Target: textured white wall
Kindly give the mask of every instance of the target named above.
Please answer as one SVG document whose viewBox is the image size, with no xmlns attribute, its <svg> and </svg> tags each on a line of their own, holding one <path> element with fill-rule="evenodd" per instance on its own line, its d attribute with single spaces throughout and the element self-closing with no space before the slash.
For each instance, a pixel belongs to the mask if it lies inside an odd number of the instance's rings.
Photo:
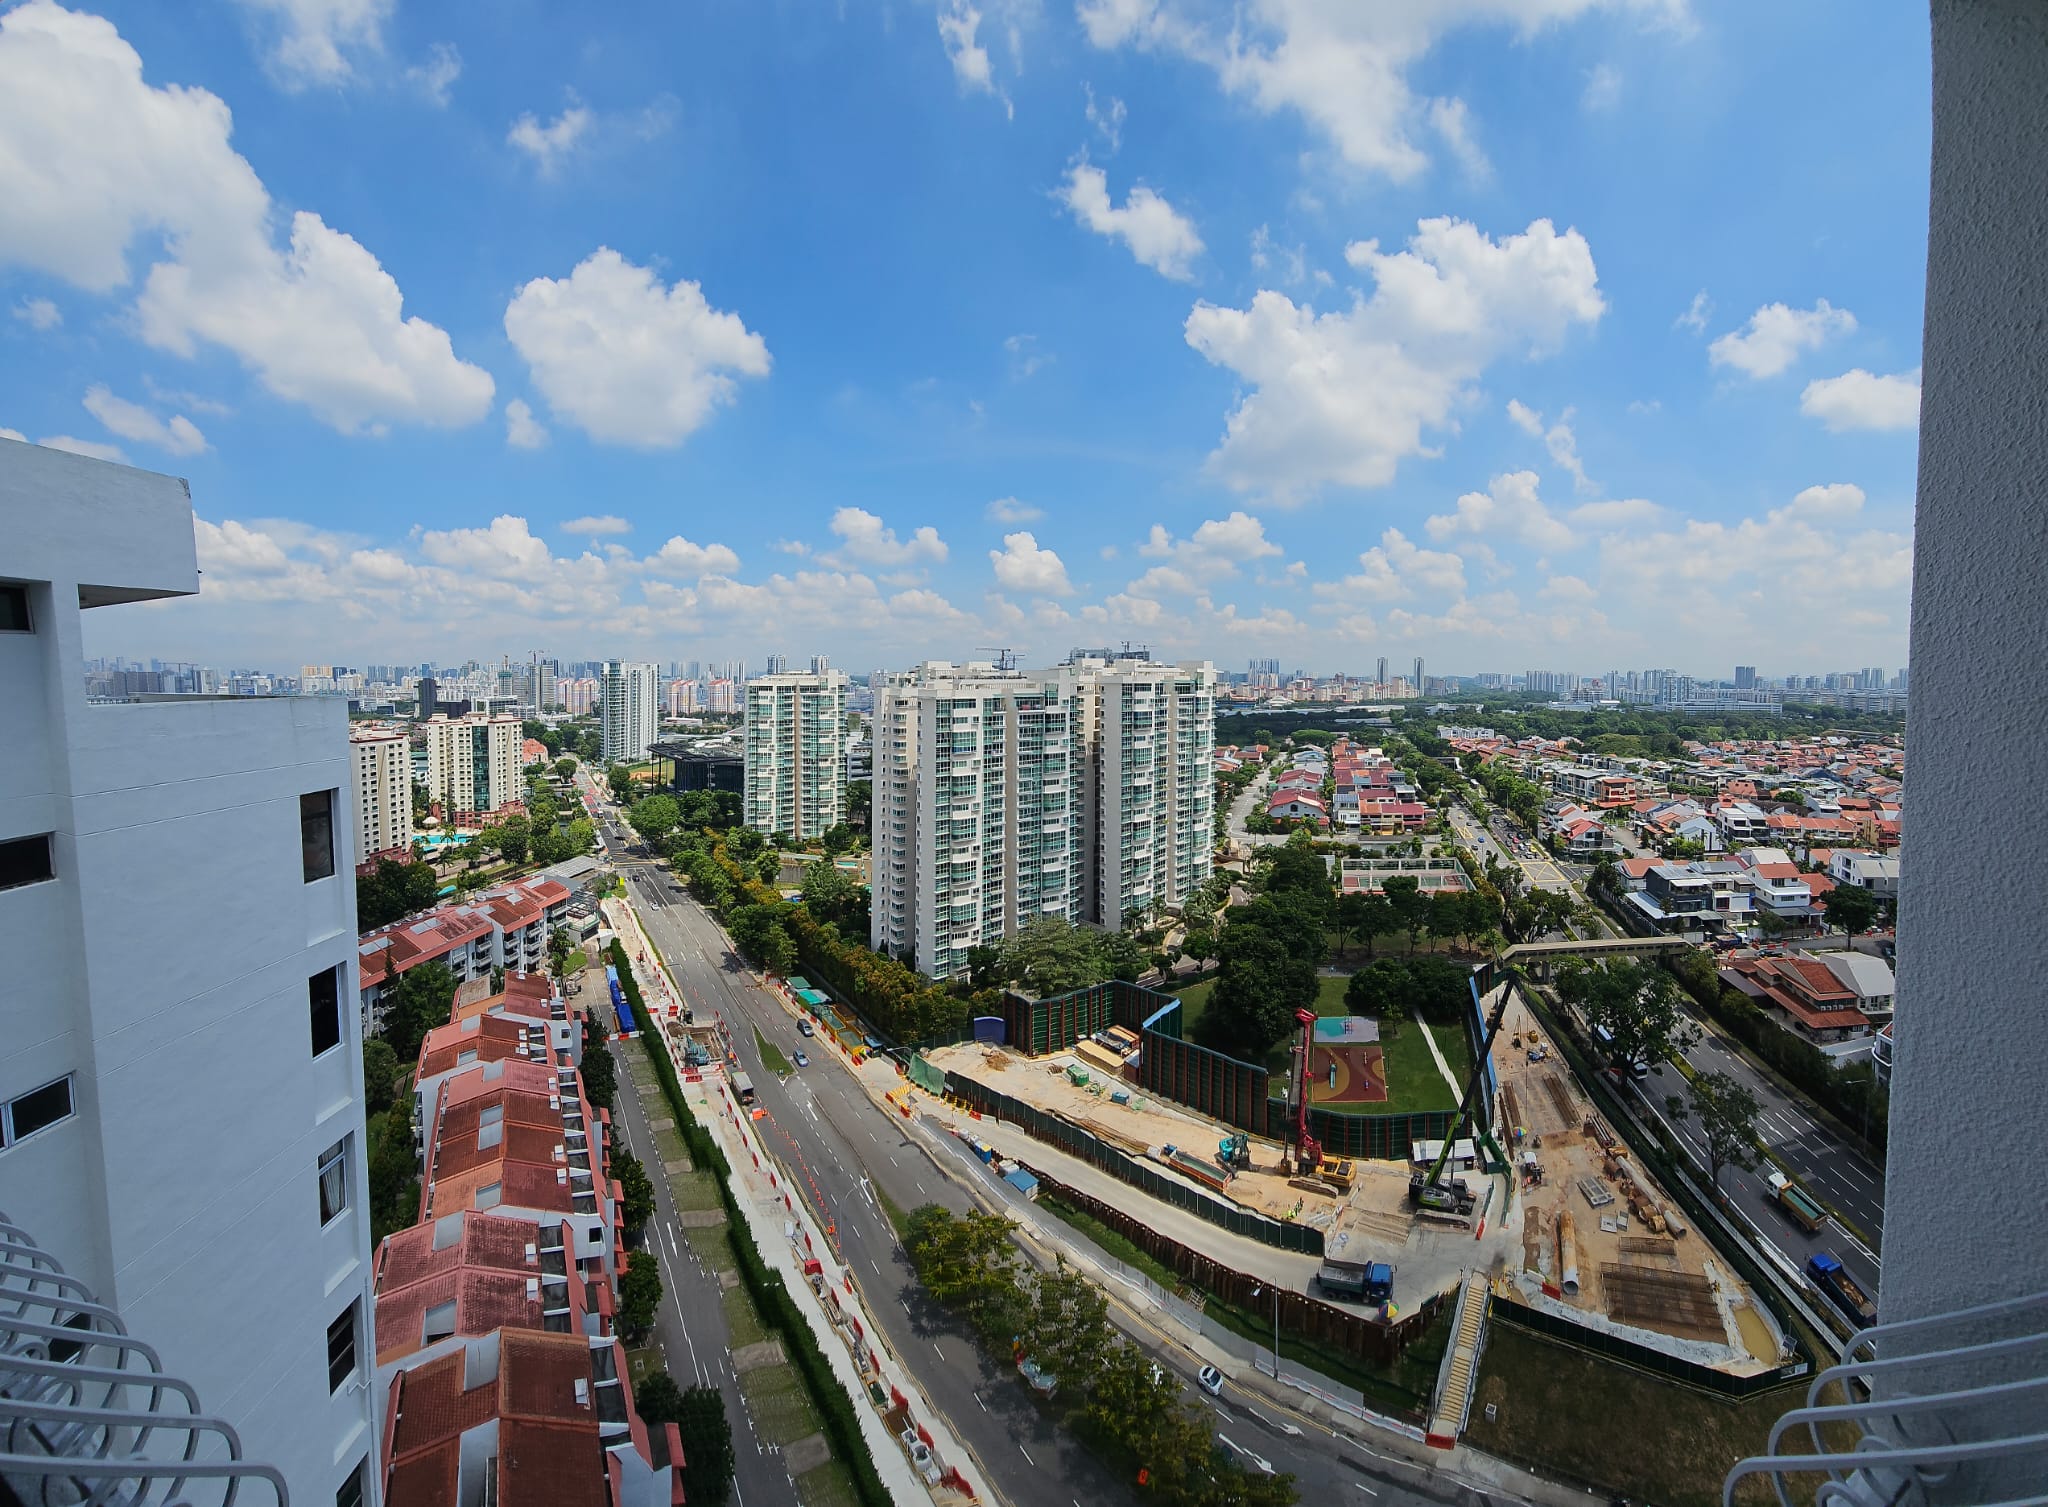
<svg viewBox="0 0 2048 1507">
<path fill-rule="evenodd" d="M 2048 1066 L 2048 926 L 2036 881 L 2048 828 L 2039 815 L 2048 784 L 2048 722 L 2039 674 L 2048 650 L 2048 127 L 2048 7 L 2035 0 L 1941 0 L 1933 6 L 1934 120 L 1923 400 L 1911 644 L 1913 697 L 1908 736 L 1909 856 L 1901 888 L 1896 1045 L 1881 1307 L 1894 1320 L 2048 1288 L 2048 1182 L 2040 1163 L 2040 1097 Z M 1965 1198 L 1960 1189 L 1998 1164 L 1991 1198 Z"/>
</svg>

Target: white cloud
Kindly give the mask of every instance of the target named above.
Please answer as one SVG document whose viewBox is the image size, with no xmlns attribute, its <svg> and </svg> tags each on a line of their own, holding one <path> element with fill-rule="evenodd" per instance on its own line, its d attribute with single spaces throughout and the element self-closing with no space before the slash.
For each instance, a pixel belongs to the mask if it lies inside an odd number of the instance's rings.
<svg viewBox="0 0 2048 1507">
<path fill-rule="evenodd" d="M 0 438 L 24 443 L 28 442 L 25 435 L 20 431 L 0 426 Z"/>
<path fill-rule="evenodd" d="M 632 531 L 632 523 L 615 515 L 592 515 L 569 519 L 557 526 L 564 532 L 575 535 L 592 536 L 623 535 Z"/>
<path fill-rule="evenodd" d="M 1797 493 L 1788 507 L 1772 517 L 1795 517 L 1807 520 L 1832 520 L 1845 519 L 1861 511 L 1867 496 L 1860 487 L 1846 482 L 1811 486 Z"/>
<path fill-rule="evenodd" d="M 650 269 L 636 266 L 608 248 L 599 248 L 565 279 L 535 278 L 518 291 L 505 311 L 505 331 L 533 372 L 535 384 L 557 417 L 569 420 L 599 441 L 649 448 L 677 446 L 709 419 L 714 408 L 736 397 L 736 377 L 765 377 L 772 361 L 762 336 L 747 330 L 739 316 L 710 308 L 698 284 L 684 279 L 666 288 Z"/>
<path fill-rule="evenodd" d="M 1151 189 L 1141 184 L 1131 188 L 1122 207 L 1112 206 L 1104 172 L 1082 160 L 1070 167 L 1066 185 L 1054 194 L 1082 225 L 1098 234 L 1123 241 L 1137 261 L 1174 280 L 1185 281 L 1192 279 L 1190 264 L 1205 248 L 1192 222 Z"/>
<path fill-rule="evenodd" d="M 1386 485 L 1405 457 L 1428 454 L 1423 430 L 1443 428 L 1487 366 L 1511 352 L 1536 357 L 1559 345 L 1574 326 L 1595 324 L 1605 310 L 1590 249 L 1577 230 L 1559 234 L 1547 219 L 1497 242 L 1466 222 L 1445 218 L 1422 221 L 1407 250 L 1383 254 L 1375 240 L 1351 244 L 1346 259 L 1378 285 L 1370 298 L 1357 297 L 1348 311 L 1320 315 L 1276 292 L 1260 291 L 1245 311 L 1199 303 L 1186 322 L 1186 341 L 1212 363 L 1232 370 L 1251 388 L 1228 417 L 1223 444 L 1209 457 L 1212 470 L 1238 491 L 1262 490 L 1282 501 L 1296 501 L 1328 483 L 1362 487 Z"/>
<path fill-rule="evenodd" d="M 842 541 L 834 552 L 840 559 L 883 567 L 942 562 L 948 557 L 948 548 L 935 529 L 928 525 L 917 528 L 908 540 L 900 540 L 894 530 L 887 527 L 882 518 L 858 507 L 840 507 L 833 515 L 828 527 Z"/>
<path fill-rule="evenodd" d="M 1801 413 L 1820 420 L 1831 433 L 1852 430 L 1892 430 L 1918 427 L 1921 391 L 1920 368 L 1893 375 L 1879 375 L 1857 367 L 1838 377 L 1812 380 L 1802 392 Z"/>
<path fill-rule="evenodd" d="M 1265 113 L 1296 112 L 1330 142 L 1344 163 L 1403 182 L 1422 173 L 1429 159 L 1415 139 L 1433 123 L 1434 102 L 1417 101 L 1407 77 L 1445 35 L 1462 28 L 1488 25 L 1513 30 L 1521 39 L 1600 10 L 1628 12 L 1684 29 L 1688 19 L 1685 0 L 1471 0 L 1459 5 L 1377 4 L 1354 0 L 1252 0 L 1231 7 L 1200 0 L 1079 0 L 1078 13 L 1090 41 L 1100 49 L 1130 46 L 1172 53 L 1212 69 L 1223 89 Z"/>
<path fill-rule="evenodd" d="M 1656 524 L 1665 518 L 1666 510 L 1648 499 L 1635 498 L 1587 503 L 1574 508 L 1566 515 L 1568 522 L 1578 529 L 1603 532 Z"/>
<path fill-rule="evenodd" d="M 1282 555 L 1284 550 L 1265 535 L 1262 521 L 1239 509 L 1223 519 L 1211 519 L 1200 524 L 1188 539 L 1177 539 L 1161 525 L 1153 524 L 1147 541 L 1138 547 L 1140 556 L 1169 561 L 1171 569 L 1185 578 L 1205 580 L 1236 575 L 1244 564 Z"/>
<path fill-rule="evenodd" d="M 350 54 L 381 51 L 383 26 L 394 8 L 396 0 L 241 0 L 241 4 L 258 18 L 259 27 L 269 35 L 265 64 L 279 83 L 290 89 L 344 84 L 355 75 Z"/>
<path fill-rule="evenodd" d="M 47 331 L 61 325 L 63 318 L 61 309 L 49 298 L 29 298 L 16 305 L 11 312 L 14 318 L 26 323 L 34 330 Z"/>
<path fill-rule="evenodd" d="M 1039 350 L 1036 336 L 1029 334 L 1014 334 L 1004 339 L 1003 346 L 1009 357 L 1011 379 L 1019 381 L 1026 380 L 1055 359 L 1052 354 Z"/>
<path fill-rule="evenodd" d="M 1531 436 L 1540 437 L 1543 432 L 1542 415 L 1517 399 L 1511 398 L 1507 405 L 1507 412 L 1512 422 Z"/>
<path fill-rule="evenodd" d="M 1461 535 L 1513 540 L 1533 550 L 1547 552 L 1568 550 L 1577 542 L 1571 530 L 1551 513 L 1539 495 L 1539 478 L 1535 472 L 1525 470 L 1494 476 L 1485 492 L 1470 491 L 1458 497 L 1454 513 L 1429 516 L 1424 528 L 1432 539 L 1441 542 Z"/>
<path fill-rule="evenodd" d="M 1683 327 L 1697 334 L 1704 334 L 1714 308 L 1713 303 L 1705 289 L 1701 289 L 1694 296 L 1687 309 L 1681 312 L 1673 321 L 1674 327 Z"/>
<path fill-rule="evenodd" d="M 778 552 L 798 557 L 804 557 L 810 554 L 809 545 L 800 540 L 778 539 L 771 543 L 770 547 Z"/>
<path fill-rule="evenodd" d="M 1274 271 L 1279 281 L 1289 287 L 1299 286 L 1312 280 L 1320 287 L 1330 286 L 1333 281 L 1327 272 L 1308 268 L 1305 247 L 1298 245 L 1291 248 L 1280 245 L 1273 239 L 1268 225 L 1262 224 L 1252 232 L 1249 255 L 1250 264 L 1256 272 Z"/>
<path fill-rule="evenodd" d="M 1544 439 L 1546 449 L 1557 466 L 1571 476 L 1577 491 L 1589 494 L 1598 492 L 1599 484 L 1588 477 L 1577 449 L 1575 432 L 1571 426 L 1575 411 L 1568 406 L 1555 423 L 1546 428 L 1541 413 L 1515 399 L 1510 399 L 1507 408 L 1510 419 L 1527 434 Z"/>
<path fill-rule="evenodd" d="M 740 565 L 739 556 L 724 544 L 699 545 L 678 534 L 666 541 L 662 548 L 643 562 L 644 568 L 653 573 L 692 578 L 708 575 L 731 576 L 738 572 Z"/>
<path fill-rule="evenodd" d="M 982 13 L 966 0 L 943 0 L 937 15 L 938 32 L 961 91 L 988 93 L 1002 102 L 1008 115 L 1014 118 L 1014 107 L 1006 94 L 995 84 L 989 53 L 977 40 Z"/>
<path fill-rule="evenodd" d="M 550 122 L 543 123 L 533 112 L 525 112 L 516 119 L 506 137 L 507 143 L 527 155 L 543 177 L 553 177 L 587 139 L 595 120 L 592 110 L 578 103 L 572 103 Z"/>
<path fill-rule="evenodd" d="M 1437 98 L 1430 101 L 1427 110 L 1429 124 L 1461 167 L 1468 178 L 1476 183 L 1485 183 L 1492 178 L 1492 165 L 1476 139 L 1474 126 L 1465 100 L 1458 98 Z"/>
<path fill-rule="evenodd" d="M 86 392 L 82 404 L 106 429 L 122 438 L 148 444 L 180 456 L 199 454 L 208 447 L 202 432 L 184 415 L 174 415 L 167 422 L 138 404 L 116 397 L 103 385 L 95 385 Z"/>
<path fill-rule="evenodd" d="M 1582 603 L 1597 600 L 1599 591 L 1579 576 L 1566 574 L 1549 577 L 1539 594 L 1551 600 L 1563 603 Z"/>
<path fill-rule="evenodd" d="M 108 293 L 129 283 L 127 248 L 140 236 L 167 249 L 147 277 L 135 310 L 135 325 L 150 345 L 189 358 L 203 341 L 233 352 L 274 395 L 303 404 L 343 433 L 399 422 L 454 426 L 474 422 L 489 410 L 494 388 L 489 374 L 456 358 L 446 331 L 404 313 L 400 288 L 366 248 L 304 209 L 291 216 L 289 248 L 280 249 L 271 237 L 275 206 L 253 170 L 229 145 L 230 115 L 222 101 L 202 89 L 145 85 L 140 57 L 105 20 L 32 0 L 0 15 L 0 203 L 0 261 L 36 268 L 91 292 Z"/>
<path fill-rule="evenodd" d="M 1045 517 L 1044 510 L 1036 506 L 1024 503 L 1012 496 L 990 501 L 984 508 L 984 518 L 989 522 L 1004 525 L 1012 525 L 1035 522 Z"/>
<path fill-rule="evenodd" d="M 1007 589 L 1041 595 L 1069 595 L 1074 591 L 1061 558 L 1053 550 L 1039 547 L 1032 533 L 1022 531 L 1004 535 L 1004 548 L 988 551 L 997 581 Z"/>
<path fill-rule="evenodd" d="M 405 80 L 416 89 L 427 102 L 438 108 L 444 108 L 449 104 L 452 85 L 460 77 L 463 65 L 459 51 L 452 43 L 437 42 L 430 45 L 427 57 L 423 62 L 408 67 L 405 71 Z"/>
<path fill-rule="evenodd" d="M 1123 99 L 1111 96 L 1105 105 L 1099 105 L 1091 85 L 1084 83 L 1086 98 L 1085 112 L 1087 120 L 1104 140 L 1111 156 L 1120 149 L 1122 128 L 1127 117 L 1127 109 Z"/>
<path fill-rule="evenodd" d="M 1765 379 L 1782 373 L 1806 351 L 1817 349 L 1830 339 L 1852 333 L 1858 328 L 1851 312 L 1831 306 L 1826 299 L 1819 299 L 1811 310 L 1797 310 L 1779 302 L 1760 307 L 1741 329 L 1720 336 L 1708 346 L 1711 365 L 1732 367 L 1753 379 Z"/>
<path fill-rule="evenodd" d="M 1318 595 L 1335 599 L 1359 597 L 1382 602 L 1410 599 L 1419 588 L 1459 598 L 1467 590 L 1463 562 L 1459 554 L 1427 550 L 1414 544 L 1398 529 L 1386 528 L 1380 542 L 1359 555 L 1360 572 L 1337 582 L 1319 582 L 1314 589 Z"/>
<path fill-rule="evenodd" d="M 515 577 L 538 572 L 551 557 L 546 543 L 531 533 L 526 518 L 510 514 L 495 516 L 487 527 L 423 531 L 418 542 L 421 555 L 431 563 L 475 571 L 483 575 Z"/>
<path fill-rule="evenodd" d="M 1623 79 L 1618 69 L 1607 63 L 1601 63 L 1590 69 L 1581 98 L 1581 108 L 1589 113 L 1603 113 L 1612 110 L 1619 104 Z"/>
<path fill-rule="evenodd" d="M 60 434 L 43 438 L 36 442 L 42 446 L 83 456 L 112 462 L 126 464 L 128 458 L 119 446 Z"/>
<path fill-rule="evenodd" d="M 548 431 L 535 417 L 529 405 L 522 399 L 514 398 L 506 405 L 507 441 L 514 448 L 531 450 L 544 446 L 549 439 Z"/>
</svg>

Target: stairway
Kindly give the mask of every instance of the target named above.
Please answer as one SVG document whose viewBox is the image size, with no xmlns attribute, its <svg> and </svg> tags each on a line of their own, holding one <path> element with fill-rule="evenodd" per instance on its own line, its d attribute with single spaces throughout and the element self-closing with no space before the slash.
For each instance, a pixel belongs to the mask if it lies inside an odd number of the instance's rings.
<svg viewBox="0 0 2048 1507">
<path fill-rule="evenodd" d="M 1469 1407 L 1489 1295 L 1485 1281 L 1475 1273 L 1466 1273 L 1461 1289 L 1455 1321 L 1456 1327 L 1439 1383 L 1437 1399 L 1426 1438 L 1431 1446 L 1447 1449 L 1454 1445 L 1464 1425 Z"/>
</svg>

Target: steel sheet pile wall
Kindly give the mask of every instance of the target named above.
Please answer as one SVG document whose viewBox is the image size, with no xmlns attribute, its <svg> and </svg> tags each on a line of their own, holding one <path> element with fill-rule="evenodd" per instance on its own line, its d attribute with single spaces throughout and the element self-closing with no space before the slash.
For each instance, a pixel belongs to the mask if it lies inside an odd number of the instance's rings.
<svg viewBox="0 0 2048 1507">
<path fill-rule="evenodd" d="M 1153 1093 L 1184 1103 L 1221 1122 L 1261 1135 L 1269 1134 L 1270 1076 L 1265 1068 L 1149 1029 L 1144 1034 L 1138 1082 Z"/>
</svg>

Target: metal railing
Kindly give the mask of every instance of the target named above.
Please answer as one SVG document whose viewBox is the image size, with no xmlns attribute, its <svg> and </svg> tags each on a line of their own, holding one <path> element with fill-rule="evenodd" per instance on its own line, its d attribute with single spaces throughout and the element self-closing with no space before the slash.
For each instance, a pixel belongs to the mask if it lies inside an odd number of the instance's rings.
<svg viewBox="0 0 2048 1507">
<path fill-rule="evenodd" d="M 189 1384 L 164 1374 L 156 1350 L 128 1334 L 121 1318 L 0 1211 L 0 1488 L 33 1507 L 227 1507 L 240 1500 L 243 1483 L 260 1480 L 270 1486 L 279 1507 L 289 1504 L 284 1478 L 274 1467 L 243 1460 L 239 1438 L 229 1423 L 202 1415 L 197 1393 Z"/>
<path fill-rule="evenodd" d="M 1767 1455 L 1741 1460 L 1724 1483 L 1724 1503 L 1732 1504 L 1741 1483 L 1754 1475 L 1768 1478 L 1781 1504 L 1810 1500 L 1818 1507 L 1891 1507 L 1895 1504 L 1983 1504 L 1987 1507 L 2017 1507 L 2048 1502 L 2048 1291 L 1923 1318 L 1882 1324 L 1861 1333 L 1844 1351 L 1842 1362 L 1821 1372 L 1809 1387 L 1806 1406 L 1784 1414 L 1770 1432 Z M 1802 1453 L 1786 1436 L 1804 1428 L 1812 1447 Z M 1841 1401 L 1822 1401 L 1833 1385 Z"/>
</svg>

